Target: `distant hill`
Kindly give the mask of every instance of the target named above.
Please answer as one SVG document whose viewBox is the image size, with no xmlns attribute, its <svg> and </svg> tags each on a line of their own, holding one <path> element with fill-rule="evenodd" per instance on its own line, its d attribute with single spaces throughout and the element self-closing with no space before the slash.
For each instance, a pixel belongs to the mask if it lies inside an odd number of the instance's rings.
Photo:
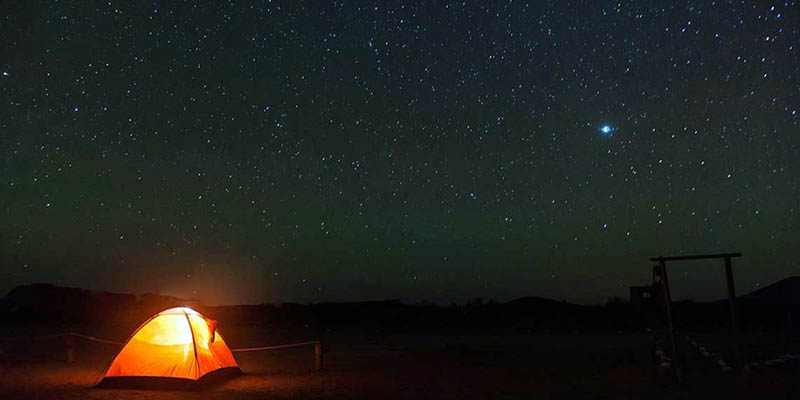
<svg viewBox="0 0 800 400">
<path fill-rule="evenodd" d="M 527 331 L 553 331 L 557 332 L 638 330 L 650 326 L 663 315 L 657 304 L 650 306 L 615 301 L 603 306 L 583 306 L 541 297 L 523 297 L 504 303 L 475 299 L 462 305 L 441 306 L 429 303 L 407 304 L 397 300 L 304 304 L 293 303 L 225 306 L 206 306 L 195 301 L 154 294 L 138 295 L 97 291 L 43 284 L 33 284 L 16 287 L 0 300 L 0 324 L 14 321 L 88 323 L 122 322 L 135 325 L 157 312 L 176 306 L 189 306 L 227 325 L 268 325 L 276 327 L 300 326 L 309 328 L 336 329 L 364 328 L 397 332 L 421 330 L 456 331 L 509 329 Z M 791 277 L 739 298 L 739 306 L 745 323 L 752 326 L 779 327 L 785 325 L 789 311 L 800 303 L 800 277 Z M 685 301 L 674 303 L 674 313 L 680 326 L 708 329 L 728 328 L 727 302 L 697 302 Z"/>
<path fill-rule="evenodd" d="M 189 305 L 187 301 L 173 297 L 154 294 L 145 294 L 138 297 L 132 294 L 115 293 L 37 283 L 14 287 L 0 303 L 0 315 L 17 320 L 60 322 L 94 322 L 140 320 L 164 309 L 180 305 Z"/>
<path fill-rule="evenodd" d="M 551 308 L 556 309 L 580 309 L 586 307 L 562 301 L 558 301 L 554 299 L 539 297 L 528 296 L 512 300 L 504 304 L 505 307 L 514 308 L 534 310 L 537 309 Z"/>
<path fill-rule="evenodd" d="M 140 321 L 164 309 L 177 306 L 189 306 L 226 324 L 267 324 L 277 326 L 299 325 L 331 328 L 364 327 L 397 331 L 424 329 L 490 329 L 516 327 L 528 330 L 532 329 L 555 330 L 612 329 L 610 322 L 623 320 L 602 315 L 604 307 L 587 307 L 544 298 L 526 297 L 503 303 L 475 299 L 463 305 L 440 306 L 428 303 L 407 304 L 397 300 L 305 304 L 289 303 L 275 304 L 222 306 L 207 306 L 188 300 L 152 294 L 138 295 L 104 292 L 44 284 L 33 284 L 15 287 L 0 302 L 0 323 L 14 321 L 61 322 L 80 322 L 99 323 Z M 613 329 L 619 328 L 616 322 Z"/>
<path fill-rule="evenodd" d="M 776 303 L 786 303 L 794 305 L 800 305 L 800 276 L 794 276 L 779 281 L 759 289 L 742 297 L 745 301 L 758 301 Z"/>
</svg>

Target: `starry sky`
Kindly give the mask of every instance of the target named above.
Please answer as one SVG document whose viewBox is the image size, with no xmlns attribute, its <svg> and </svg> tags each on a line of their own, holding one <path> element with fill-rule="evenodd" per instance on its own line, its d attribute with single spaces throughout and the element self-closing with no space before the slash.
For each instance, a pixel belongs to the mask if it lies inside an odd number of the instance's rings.
<svg viewBox="0 0 800 400">
<path fill-rule="evenodd" d="M 506 300 L 528 294 L 590 304 L 626 294 L 628 286 L 649 283 L 652 256 L 728 251 L 745 253 L 734 264 L 738 292 L 744 293 L 800 271 L 795 255 L 800 242 L 800 4 L 795 1 L 619 1 L 268 1 L 254 2 L 189 1 L 12 1 L 4 4 L 0 32 L 0 293 L 20 284 L 42 282 L 124 292 L 155 292 L 196 298 L 212 304 L 392 299 L 460 302 L 476 296 Z M 671 279 L 676 298 L 724 298 L 722 262 L 675 264 Z"/>
</svg>

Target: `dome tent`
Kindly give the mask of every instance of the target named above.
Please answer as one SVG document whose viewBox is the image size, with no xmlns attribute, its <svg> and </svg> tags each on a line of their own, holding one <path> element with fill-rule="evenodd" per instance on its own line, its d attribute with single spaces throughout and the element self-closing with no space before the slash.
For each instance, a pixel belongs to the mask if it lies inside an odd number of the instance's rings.
<svg viewBox="0 0 800 400">
<path fill-rule="evenodd" d="M 160 312 L 143 323 L 130 337 L 108 367 L 97 386 L 102 387 L 120 386 L 169 387 L 191 387 L 214 376 L 224 375 L 241 372 L 230 350 L 217 330 L 215 321 L 207 319 L 199 313 L 187 307 L 177 307 Z"/>
</svg>

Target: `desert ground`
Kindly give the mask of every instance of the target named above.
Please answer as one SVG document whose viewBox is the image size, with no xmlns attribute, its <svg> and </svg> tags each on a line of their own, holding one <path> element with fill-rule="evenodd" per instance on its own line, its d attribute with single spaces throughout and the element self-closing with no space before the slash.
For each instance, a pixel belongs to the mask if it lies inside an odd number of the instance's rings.
<svg viewBox="0 0 800 400">
<path fill-rule="evenodd" d="M 671 399 L 709 398 L 798 398 L 798 374 L 769 374 L 757 379 L 744 379 L 734 374 L 723 374 L 711 367 L 688 374 L 682 384 L 677 384 L 668 370 L 660 369 L 654 354 L 654 334 L 645 332 L 598 334 L 564 333 L 420 333 L 388 334 L 384 332 L 364 330 L 338 331 L 329 328 L 323 332 L 270 330 L 254 326 L 220 328 L 231 348 L 286 343 L 320 338 L 325 346 L 324 370 L 313 371 L 313 348 L 302 348 L 235 354 L 243 375 L 192 391 L 99 389 L 92 387 L 119 346 L 75 339 L 76 362 L 66 364 L 63 338 L 31 339 L 52 332 L 75 331 L 122 341 L 126 335 L 120 330 L 110 327 L 58 326 L 5 326 L 0 336 L 20 339 L 0 343 L 0 398 L 77 399 L 511 399 L 529 398 L 550 399 Z"/>
</svg>

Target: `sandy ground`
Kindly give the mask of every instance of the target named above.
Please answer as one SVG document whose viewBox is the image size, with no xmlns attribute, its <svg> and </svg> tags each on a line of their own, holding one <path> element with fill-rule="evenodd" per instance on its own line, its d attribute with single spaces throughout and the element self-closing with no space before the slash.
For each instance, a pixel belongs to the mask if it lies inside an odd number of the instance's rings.
<svg viewBox="0 0 800 400">
<path fill-rule="evenodd" d="M 712 374 L 681 386 L 658 370 L 652 355 L 652 338 L 646 334 L 480 335 L 395 335 L 336 333 L 321 335 L 326 347 L 324 371 L 313 371 L 313 350 L 308 348 L 256 353 L 237 353 L 236 358 L 245 374 L 196 391 L 94 389 L 92 385 L 114 353 L 114 346 L 83 342 L 77 345 L 77 363 L 67 365 L 64 360 L 62 339 L 33 343 L 4 344 L 4 354 L 0 362 L 0 398 L 75 399 L 440 399 L 518 399 L 522 398 L 617 399 L 751 398 L 756 394 L 761 398 L 800 398 L 796 389 L 797 375 L 786 377 L 773 376 L 756 382 Z M 226 333 L 228 343 L 234 348 L 254 344 L 262 332 L 254 328 L 240 328 Z M 276 344 L 286 340 L 262 336 L 262 343 Z"/>
</svg>

